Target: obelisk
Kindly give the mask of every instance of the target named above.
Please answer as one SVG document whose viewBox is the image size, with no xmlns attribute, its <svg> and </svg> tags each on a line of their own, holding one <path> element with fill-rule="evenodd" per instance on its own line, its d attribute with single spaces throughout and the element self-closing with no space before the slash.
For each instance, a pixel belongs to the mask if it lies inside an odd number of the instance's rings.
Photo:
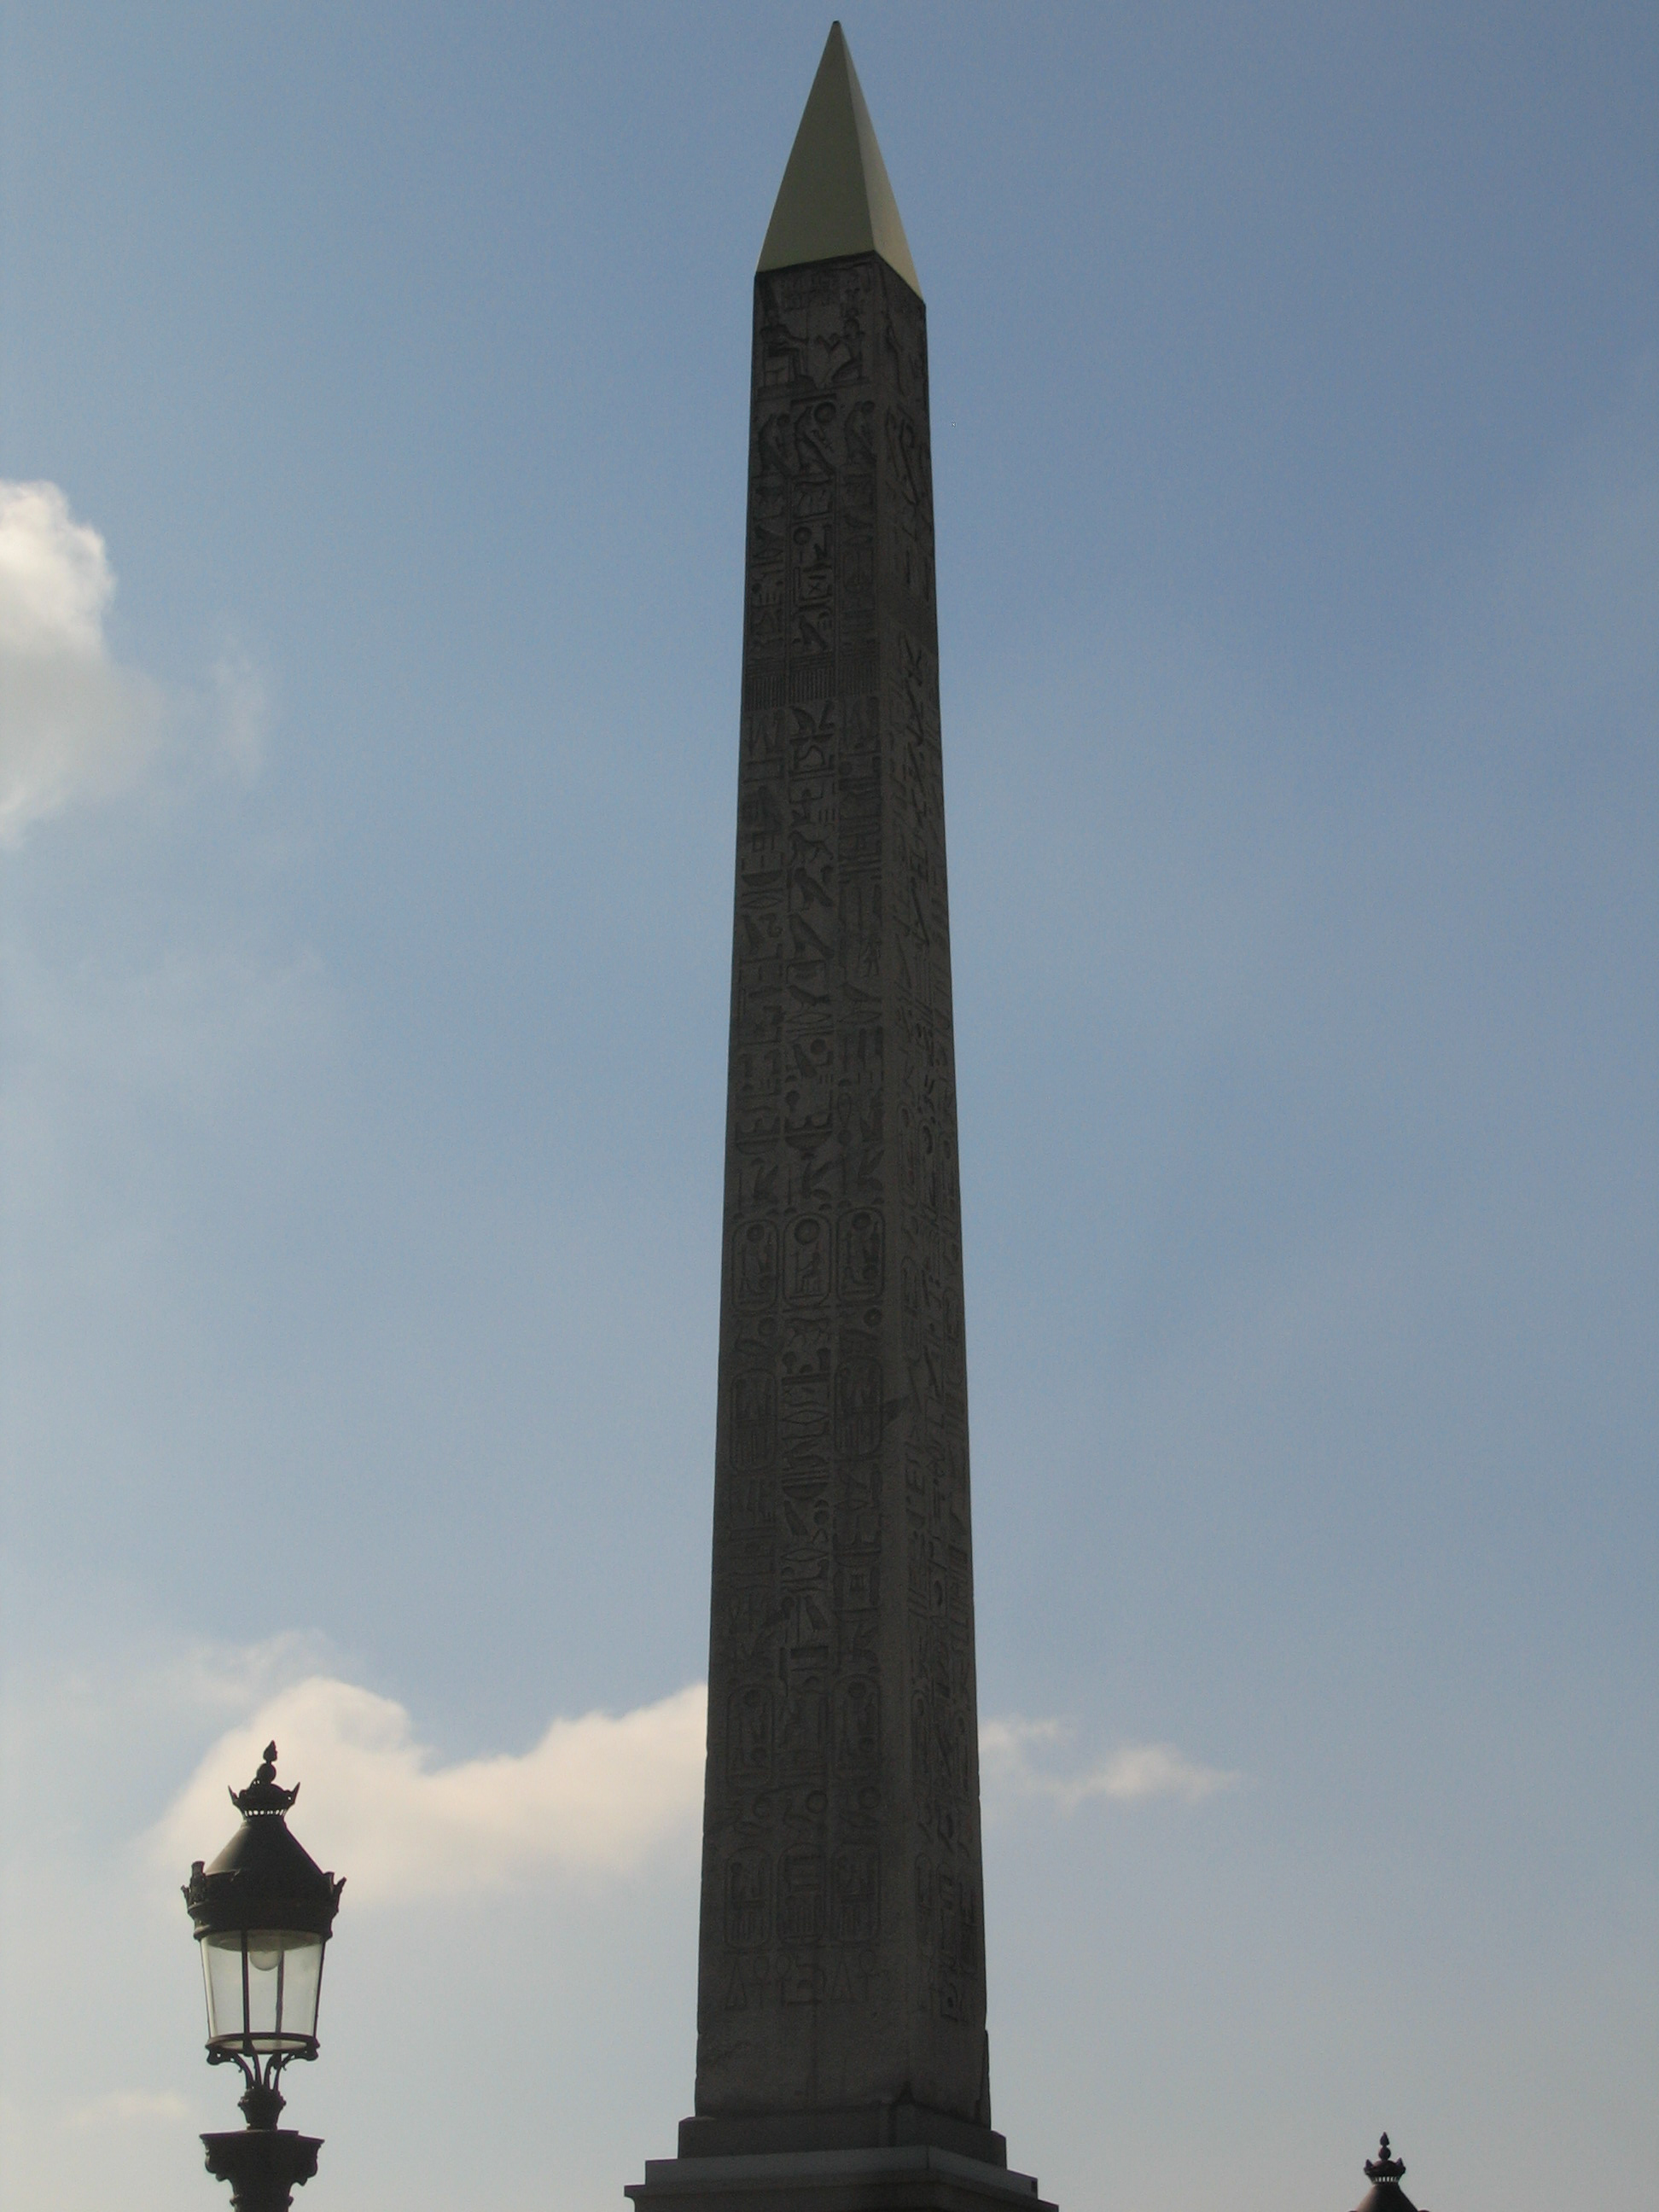
<svg viewBox="0 0 1659 2212">
<path fill-rule="evenodd" d="M 653 2161 L 629 2194 L 643 2211 L 799 2199 L 822 2208 L 1036 2204 L 1036 2181 L 1012 2172 L 990 2124 L 960 1214 L 941 754 L 926 313 L 899 213 L 840 25 L 831 31 L 782 181 L 755 279 L 735 909 L 726 1141 L 696 2097 L 674 2160 Z"/>
</svg>

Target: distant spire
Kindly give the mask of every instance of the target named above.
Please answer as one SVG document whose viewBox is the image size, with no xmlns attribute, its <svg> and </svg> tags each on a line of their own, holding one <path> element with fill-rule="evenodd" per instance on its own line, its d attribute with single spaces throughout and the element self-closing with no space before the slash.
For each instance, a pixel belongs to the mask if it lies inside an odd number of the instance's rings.
<svg viewBox="0 0 1659 2212">
<path fill-rule="evenodd" d="M 920 297 L 920 286 L 898 210 L 850 54 L 839 21 L 831 28 L 787 163 L 758 263 L 760 272 L 872 252 L 878 254 Z"/>
</svg>

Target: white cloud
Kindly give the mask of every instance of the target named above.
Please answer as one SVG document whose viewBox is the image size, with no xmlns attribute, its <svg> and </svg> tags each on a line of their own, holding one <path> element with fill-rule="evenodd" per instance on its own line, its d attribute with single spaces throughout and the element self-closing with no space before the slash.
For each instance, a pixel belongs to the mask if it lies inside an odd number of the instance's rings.
<svg viewBox="0 0 1659 2212">
<path fill-rule="evenodd" d="M 252 781 L 261 764 L 270 702 L 263 677 L 243 650 L 228 646 L 211 670 L 207 697 L 170 694 L 147 675 L 112 659 L 103 625 L 117 583 L 100 532 L 73 516 L 65 493 L 53 483 L 0 480 L 0 846 L 16 846 L 30 825 L 77 803 L 109 798 L 131 787 L 155 760 L 170 734 L 187 730 L 244 781 Z"/>
<path fill-rule="evenodd" d="M 50 483 L 0 483 L 0 649 L 16 653 L 64 653 L 92 657 L 103 653 L 102 617 L 114 586 L 102 538 L 91 526 L 72 521 L 62 489 Z"/>
<path fill-rule="evenodd" d="M 301 1780 L 307 1792 L 295 1814 L 295 1832 L 319 1862 L 348 1876 L 350 1899 L 361 1905 L 390 1904 L 501 1887 L 546 1872 L 631 1873 L 661 1844 L 694 1824 L 701 1810 L 705 1750 L 705 1691 L 700 1683 L 618 1717 L 599 1712 L 555 1721 L 530 1751 L 438 1765 L 417 1740 L 404 1706 L 340 1679 L 314 1674 L 268 1698 L 251 1720 L 220 1738 L 150 1836 L 152 1857 L 173 1870 L 216 1850 L 227 1828 L 226 1785 L 247 1781 L 269 1737 L 278 1741 L 280 1778 Z"/>
<path fill-rule="evenodd" d="M 15 845 L 28 825 L 78 800 L 109 796 L 133 781 L 152 757 L 161 738 L 166 707 L 160 689 L 138 672 L 120 667 L 108 657 L 102 623 L 115 583 L 100 534 L 73 519 L 64 494 L 55 483 L 0 481 L 0 843 Z"/>
<path fill-rule="evenodd" d="M 625 1713 L 556 1719 L 530 1750 L 440 1765 L 416 1736 L 410 1713 L 400 1704 L 336 1676 L 313 1673 L 266 1696 L 252 1716 L 220 1737 L 146 1840 L 151 1862 L 173 1871 L 217 1849 L 228 1832 L 227 1786 L 246 1782 L 270 1738 L 279 1743 L 279 1776 L 306 1787 L 295 1828 L 318 1862 L 349 1876 L 350 1898 L 360 1905 L 390 1905 L 501 1888 L 549 1874 L 632 1875 L 658 1848 L 692 1832 L 702 1806 L 707 1692 L 700 1683 Z M 1070 1731 L 1058 1721 L 1005 1718 L 982 1723 L 981 1760 L 988 1799 L 1044 1798 L 1067 1812 L 1096 1797 L 1127 1804 L 1163 1798 L 1194 1804 L 1239 1782 L 1237 1774 L 1202 1765 L 1169 1744 L 1130 1744 L 1081 1769 L 1058 1765 Z"/>
<path fill-rule="evenodd" d="M 981 1730 L 981 1774 L 988 1799 L 1043 1796 L 1068 1814 L 1089 1800 L 1102 1798 L 1122 1804 L 1170 1797 L 1191 1805 L 1239 1783 L 1238 1773 L 1202 1765 L 1169 1744 L 1148 1743 L 1123 1745 L 1104 1759 L 1081 1768 L 1061 1771 L 1052 1761 L 1064 1749 L 1071 1733 L 1066 1723 L 1053 1718 L 1032 1721 L 1012 1717 L 985 1721 Z"/>
</svg>

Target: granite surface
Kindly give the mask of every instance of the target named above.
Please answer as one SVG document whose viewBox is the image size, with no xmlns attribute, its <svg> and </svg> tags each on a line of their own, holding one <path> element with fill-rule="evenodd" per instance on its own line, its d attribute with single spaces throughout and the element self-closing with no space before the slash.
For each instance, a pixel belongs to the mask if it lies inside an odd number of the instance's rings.
<svg viewBox="0 0 1659 2212">
<path fill-rule="evenodd" d="M 996 2163 L 1005 2154 L 989 2124 L 963 1285 L 924 304 L 884 258 L 873 253 L 760 274 L 756 281 L 696 2101 L 683 2150 L 800 2149 L 893 2141 L 893 2111 L 922 2139 Z"/>
</svg>

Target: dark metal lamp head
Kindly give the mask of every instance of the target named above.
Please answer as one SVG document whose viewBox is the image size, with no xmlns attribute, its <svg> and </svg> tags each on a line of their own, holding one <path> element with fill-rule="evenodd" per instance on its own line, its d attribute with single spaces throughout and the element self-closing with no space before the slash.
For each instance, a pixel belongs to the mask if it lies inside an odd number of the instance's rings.
<svg viewBox="0 0 1659 2212">
<path fill-rule="evenodd" d="M 274 1741 L 249 1786 L 229 1795 L 242 1817 L 239 1830 L 210 1864 L 196 1862 L 183 1893 L 201 1950 L 207 2008 L 209 2063 L 238 2064 L 246 2085 L 240 2103 L 250 2136 L 204 2136 L 210 2170 L 232 2182 L 234 2212 L 289 2203 L 289 2188 L 315 2172 L 316 2142 L 276 2129 L 285 2101 L 276 2084 L 282 2069 L 292 2058 L 315 2059 L 322 1964 L 344 1881 L 319 1869 L 288 1828 L 286 1817 L 299 1793 L 276 1784 Z"/>
</svg>

